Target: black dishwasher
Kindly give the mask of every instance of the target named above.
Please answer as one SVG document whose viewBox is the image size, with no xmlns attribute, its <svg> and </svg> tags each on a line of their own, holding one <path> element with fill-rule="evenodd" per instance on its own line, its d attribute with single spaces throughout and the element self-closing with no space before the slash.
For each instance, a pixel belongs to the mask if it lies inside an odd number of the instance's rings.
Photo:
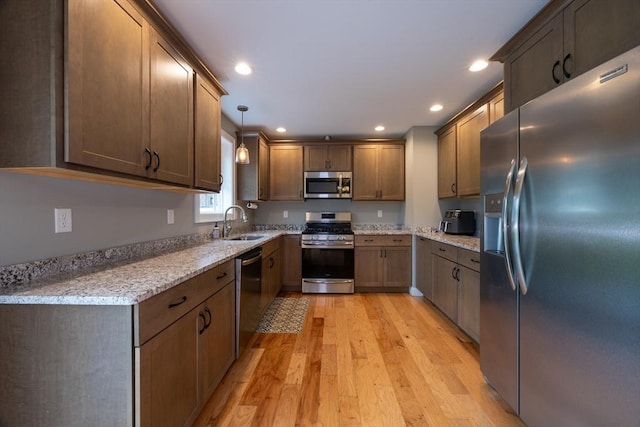
<svg viewBox="0 0 640 427">
<path fill-rule="evenodd" d="M 236 358 L 240 357 L 257 328 L 261 317 L 260 307 L 261 293 L 261 272 L 262 250 L 261 247 L 250 251 L 241 255 L 235 260 L 236 282 Z"/>
</svg>

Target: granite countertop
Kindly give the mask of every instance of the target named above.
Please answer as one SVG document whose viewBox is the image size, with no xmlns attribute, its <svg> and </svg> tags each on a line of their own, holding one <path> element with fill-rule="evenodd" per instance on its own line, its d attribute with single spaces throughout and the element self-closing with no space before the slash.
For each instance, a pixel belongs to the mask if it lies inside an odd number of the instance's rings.
<svg viewBox="0 0 640 427">
<path fill-rule="evenodd" d="M 452 235 L 437 231 L 426 231 L 422 232 L 416 232 L 414 235 L 449 244 L 458 247 L 476 252 L 480 252 L 480 241 L 479 237 L 471 236 Z"/>
<path fill-rule="evenodd" d="M 241 254 L 286 233 L 280 230 L 264 231 L 248 233 L 264 235 L 260 239 L 249 241 L 234 241 L 219 239 L 207 242 L 197 246 L 132 262 L 120 263 L 106 267 L 100 267 L 63 274 L 37 280 L 16 286 L 0 289 L 0 304 L 58 304 L 81 305 L 134 305 L 210 269 L 235 258 Z"/>
</svg>

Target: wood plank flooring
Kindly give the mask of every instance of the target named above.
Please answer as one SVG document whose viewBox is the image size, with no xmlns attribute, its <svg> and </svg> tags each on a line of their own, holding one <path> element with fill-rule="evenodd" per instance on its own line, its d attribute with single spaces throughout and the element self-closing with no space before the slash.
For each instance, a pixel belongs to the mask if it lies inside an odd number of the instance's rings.
<svg viewBox="0 0 640 427">
<path fill-rule="evenodd" d="M 310 301 L 303 332 L 299 334 L 256 334 L 252 343 L 242 357 L 235 362 L 195 423 L 197 427 L 210 426 L 508 426 L 524 426 L 483 379 L 479 367 L 479 353 L 476 345 L 426 300 L 406 294 L 353 294 L 349 295 L 305 295 Z M 286 294 L 290 297 L 303 296 L 298 294 Z"/>
</svg>

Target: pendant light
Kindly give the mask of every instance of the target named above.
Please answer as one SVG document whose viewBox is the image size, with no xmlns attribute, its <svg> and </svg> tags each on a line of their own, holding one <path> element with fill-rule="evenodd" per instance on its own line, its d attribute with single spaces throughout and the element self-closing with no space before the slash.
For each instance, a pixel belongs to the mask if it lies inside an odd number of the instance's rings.
<svg viewBox="0 0 640 427">
<path fill-rule="evenodd" d="M 244 143 L 244 137 L 243 120 L 244 112 L 248 111 L 248 107 L 243 105 L 238 105 L 237 108 L 241 113 L 242 118 L 241 125 L 241 141 L 240 145 L 237 149 L 236 153 L 235 162 L 239 164 L 249 164 L 250 162 L 249 156 L 249 152 Z"/>
</svg>

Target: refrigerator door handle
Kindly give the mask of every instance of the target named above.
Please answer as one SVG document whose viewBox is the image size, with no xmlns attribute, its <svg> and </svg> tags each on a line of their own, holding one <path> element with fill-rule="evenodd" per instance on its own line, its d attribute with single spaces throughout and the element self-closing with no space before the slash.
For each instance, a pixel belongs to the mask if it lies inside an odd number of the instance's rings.
<svg viewBox="0 0 640 427">
<path fill-rule="evenodd" d="M 511 249 L 509 243 L 509 237 L 508 228 L 509 224 L 507 216 L 508 214 L 508 207 L 509 195 L 511 191 L 511 188 L 516 167 L 516 160 L 512 158 L 510 168 L 505 181 L 504 193 L 502 207 L 502 235 L 505 254 L 505 260 L 508 276 L 510 286 L 515 292 L 516 288 L 516 284 L 515 280 L 511 254 Z"/>
<path fill-rule="evenodd" d="M 511 240 L 513 243 L 513 258 L 517 277 L 520 288 L 523 295 L 526 295 L 528 288 L 525 277 L 522 260 L 519 235 L 519 215 L 523 186 L 528 165 L 528 161 L 526 157 L 523 157 L 521 161 L 517 176 L 514 192 L 510 232 L 511 230 Z"/>
</svg>

